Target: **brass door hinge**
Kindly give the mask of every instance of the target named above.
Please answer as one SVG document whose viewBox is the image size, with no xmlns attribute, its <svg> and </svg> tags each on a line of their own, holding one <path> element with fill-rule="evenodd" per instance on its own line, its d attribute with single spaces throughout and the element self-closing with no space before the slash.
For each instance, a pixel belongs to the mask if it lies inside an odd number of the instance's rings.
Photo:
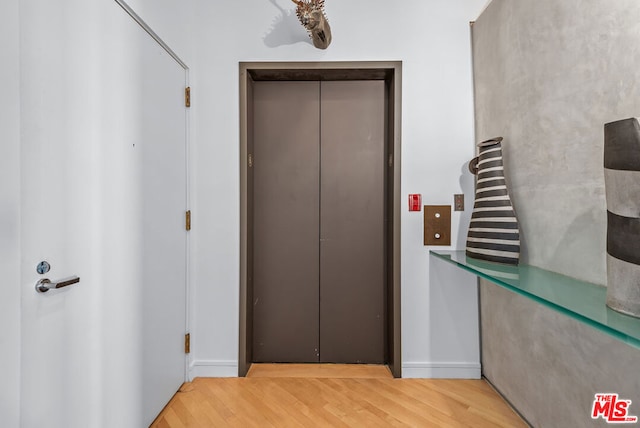
<svg viewBox="0 0 640 428">
<path fill-rule="evenodd" d="M 191 229 L 191 212 L 189 209 L 185 214 L 185 227 L 187 231 L 190 231 Z"/>
<path fill-rule="evenodd" d="M 186 107 L 190 107 L 191 105 L 191 91 L 190 87 L 186 87 L 185 90 L 185 105 Z"/>
<path fill-rule="evenodd" d="M 253 167 L 253 158 L 252 154 L 249 154 L 248 157 L 248 167 L 251 168 Z"/>
<path fill-rule="evenodd" d="M 188 334 L 185 334 L 185 354 L 189 354 L 190 352 L 190 333 L 186 333 Z"/>
</svg>

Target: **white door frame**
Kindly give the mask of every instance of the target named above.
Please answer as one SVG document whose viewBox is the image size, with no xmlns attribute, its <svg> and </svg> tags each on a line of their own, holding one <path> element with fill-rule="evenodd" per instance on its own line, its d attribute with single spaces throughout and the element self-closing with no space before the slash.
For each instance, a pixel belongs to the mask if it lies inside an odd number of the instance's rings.
<svg viewBox="0 0 640 428">
<path fill-rule="evenodd" d="M 135 11 L 123 0 L 114 0 L 141 28 L 179 64 L 185 70 L 185 85 L 189 88 L 189 68 L 185 62 L 165 43 Z M 186 243 L 186 252 L 185 257 L 186 267 L 185 290 L 185 300 L 186 304 L 185 311 L 185 332 L 190 332 L 190 262 L 191 258 L 190 249 L 190 234 L 187 232 Z M 190 120 L 189 107 L 185 112 L 185 122 L 186 126 L 185 133 L 185 139 L 186 151 L 185 155 L 186 163 L 185 167 L 186 173 L 186 194 L 185 209 L 190 211 L 190 202 L 191 198 L 190 193 Z M 185 358 L 184 377 L 185 381 L 190 381 L 189 375 L 190 361 L 190 354 L 185 354 Z"/>
</svg>

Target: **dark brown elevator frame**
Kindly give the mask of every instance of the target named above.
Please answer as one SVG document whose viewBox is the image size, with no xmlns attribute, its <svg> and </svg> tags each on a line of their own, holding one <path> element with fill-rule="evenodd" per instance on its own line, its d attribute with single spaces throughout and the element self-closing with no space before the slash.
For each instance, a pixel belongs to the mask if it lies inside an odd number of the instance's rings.
<svg viewBox="0 0 640 428">
<path fill-rule="evenodd" d="M 252 141 L 252 82 L 257 81 L 289 81 L 328 80 L 336 81 L 361 80 L 385 80 L 387 97 L 387 154 L 389 158 L 389 169 L 387 175 L 386 193 L 388 220 L 386 233 L 387 247 L 387 348 L 385 353 L 388 357 L 387 364 L 395 377 L 401 377 L 400 246 L 400 224 L 401 204 L 400 200 L 401 118 L 401 80 L 402 62 L 391 62 L 278 62 L 240 63 L 240 205 L 240 265 L 239 354 L 238 376 L 245 376 L 251 366 L 253 358 L 252 347 L 252 253 L 253 243 L 250 229 L 252 222 L 252 170 L 249 166 Z"/>
</svg>

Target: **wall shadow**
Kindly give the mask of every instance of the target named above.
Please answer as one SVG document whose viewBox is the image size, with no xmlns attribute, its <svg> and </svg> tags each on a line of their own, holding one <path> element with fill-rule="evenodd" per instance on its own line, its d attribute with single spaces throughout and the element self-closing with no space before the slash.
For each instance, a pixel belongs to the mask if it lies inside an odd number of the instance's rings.
<svg viewBox="0 0 640 428">
<path fill-rule="evenodd" d="M 465 207 L 464 211 L 460 212 L 460 219 L 457 240 L 455 244 L 457 250 L 464 250 L 466 247 L 466 239 L 475 199 L 475 176 L 469 172 L 468 167 L 469 160 L 461 165 L 459 181 L 461 191 L 464 195 L 464 201 Z"/>
<path fill-rule="evenodd" d="M 309 37 L 307 32 L 299 22 L 294 10 L 286 10 L 278 5 L 277 0 L 268 0 L 280 11 L 280 15 L 275 16 L 269 29 L 263 38 L 263 41 L 266 46 L 272 48 L 304 42 L 312 45 L 312 41 Z"/>
</svg>

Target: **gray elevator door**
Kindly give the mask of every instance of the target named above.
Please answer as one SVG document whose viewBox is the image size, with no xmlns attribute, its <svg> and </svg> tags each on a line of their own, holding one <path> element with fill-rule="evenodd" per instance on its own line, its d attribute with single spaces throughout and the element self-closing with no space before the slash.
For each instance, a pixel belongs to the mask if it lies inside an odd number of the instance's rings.
<svg viewBox="0 0 640 428">
<path fill-rule="evenodd" d="M 383 81 L 347 81 L 313 82 L 255 82 L 253 97 L 254 172 L 253 203 L 253 362 L 295 362 L 384 363 L 386 334 L 385 265 L 385 87 Z"/>
</svg>

